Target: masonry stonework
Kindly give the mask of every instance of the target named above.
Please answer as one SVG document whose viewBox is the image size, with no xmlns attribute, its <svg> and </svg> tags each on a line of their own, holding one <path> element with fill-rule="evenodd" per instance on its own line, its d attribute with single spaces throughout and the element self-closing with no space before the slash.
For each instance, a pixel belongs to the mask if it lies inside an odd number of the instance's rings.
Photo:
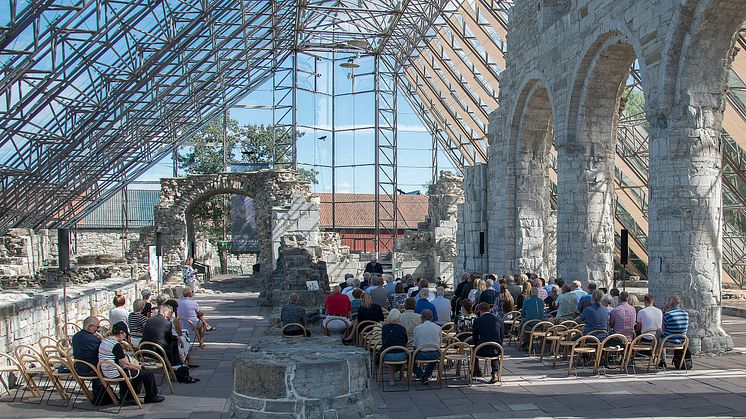
<svg viewBox="0 0 746 419">
<path fill-rule="evenodd" d="M 500 79 L 500 107 L 491 116 L 489 128 L 490 151 L 485 205 L 467 188 L 461 219 L 459 262 L 467 270 L 484 266 L 474 248 L 475 232 L 488 230 L 487 269 L 499 273 L 533 270 L 543 274 L 555 272 L 567 280 L 593 281 L 609 286 L 613 273 L 614 231 L 614 158 L 621 94 L 632 62 L 638 61 L 645 98 L 645 114 L 649 124 L 649 197 L 648 224 L 649 286 L 662 306 L 668 295 L 679 294 L 691 319 L 689 335 L 693 352 L 716 352 L 732 349 L 732 341 L 720 327 L 720 290 L 722 273 L 720 149 L 719 145 L 728 69 L 733 57 L 735 36 L 746 16 L 746 2 L 739 0 L 691 0 L 671 1 L 524 0 L 514 2 L 507 37 L 506 67 Z M 556 215 L 548 200 L 548 181 L 554 177 L 551 141 L 556 145 L 556 172 L 557 194 Z M 479 183 L 480 169 L 466 171 L 465 185 Z M 475 224 L 482 210 L 487 212 L 487 226 Z M 553 243 L 556 230 L 556 265 Z"/>
</svg>

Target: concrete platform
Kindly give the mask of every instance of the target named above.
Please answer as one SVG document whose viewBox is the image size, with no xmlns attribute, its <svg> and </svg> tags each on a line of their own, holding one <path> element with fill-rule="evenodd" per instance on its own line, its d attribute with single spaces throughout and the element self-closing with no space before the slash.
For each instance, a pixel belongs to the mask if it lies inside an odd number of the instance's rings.
<svg viewBox="0 0 746 419">
<path fill-rule="evenodd" d="M 685 374 L 677 372 L 631 375 L 610 373 L 606 376 L 594 376 L 588 371 L 581 371 L 578 377 L 567 377 L 566 370 L 555 369 L 509 347 L 503 375 L 504 384 L 453 388 L 415 390 L 414 385 L 407 391 L 381 393 L 374 383 L 374 398 L 378 417 L 405 418 L 582 417 L 700 417 L 707 416 L 746 417 L 746 356 L 734 355 L 695 359 L 695 369 Z M 205 350 L 196 349 L 196 357 L 201 367 L 193 370 L 193 376 L 202 380 L 195 384 L 175 384 L 175 395 L 164 393 L 167 401 L 140 409 L 126 406 L 118 416 L 150 418 L 209 418 L 228 417 L 229 397 L 232 391 L 232 360 L 251 342 L 262 336 L 267 328 L 271 308 L 258 307 L 258 293 L 240 292 L 230 287 L 220 294 L 197 294 L 196 298 L 218 330 L 208 334 Z M 0 418 L 72 417 L 111 417 L 112 413 L 94 412 L 17 402 L 0 402 Z M 732 335 L 737 348 L 746 351 L 746 319 L 726 317 L 723 326 Z"/>
</svg>

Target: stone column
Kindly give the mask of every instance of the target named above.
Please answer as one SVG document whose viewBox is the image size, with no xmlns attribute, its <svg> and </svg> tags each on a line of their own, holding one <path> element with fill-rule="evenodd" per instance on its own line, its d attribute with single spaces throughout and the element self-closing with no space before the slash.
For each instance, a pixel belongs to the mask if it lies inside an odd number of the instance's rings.
<svg viewBox="0 0 746 419">
<path fill-rule="evenodd" d="M 651 127 L 649 182 L 650 192 L 648 249 L 650 262 L 648 269 L 649 287 L 656 297 L 657 305 L 664 306 L 669 295 L 678 294 L 682 300 L 682 307 L 690 313 L 689 335 L 691 352 L 713 353 L 733 349 L 733 343 L 720 326 L 722 259 L 721 211 L 722 199 L 720 171 L 721 157 L 719 145 L 722 109 L 698 108 L 684 106 L 674 110 L 670 119 L 661 111 Z"/>
<path fill-rule="evenodd" d="M 608 155 L 612 147 L 598 147 L 594 144 L 587 147 L 577 144 L 569 144 L 562 142 L 559 147 L 558 160 L 557 258 L 557 274 L 567 281 L 578 280 L 585 284 L 591 280 L 603 286 L 610 286 L 613 270 L 614 239 L 612 202 L 613 190 L 613 156 Z"/>
</svg>

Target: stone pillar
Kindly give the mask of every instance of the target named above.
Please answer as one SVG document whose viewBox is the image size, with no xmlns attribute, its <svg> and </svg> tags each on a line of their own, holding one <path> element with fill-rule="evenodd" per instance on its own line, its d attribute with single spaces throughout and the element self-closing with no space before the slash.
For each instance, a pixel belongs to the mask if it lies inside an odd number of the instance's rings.
<svg viewBox="0 0 746 419">
<path fill-rule="evenodd" d="M 613 270 L 614 239 L 612 202 L 613 190 L 613 156 L 608 156 L 609 147 L 601 148 L 601 153 L 592 145 L 587 148 L 581 145 L 564 143 L 559 145 L 558 162 L 557 257 L 557 274 L 567 281 L 578 280 L 585 284 L 591 280 L 603 286 L 610 286 Z"/>
<path fill-rule="evenodd" d="M 721 161 L 719 145 L 721 109 L 684 107 L 678 109 L 677 117 L 670 121 L 663 112 L 659 112 L 651 130 L 649 181 L 650 192 L 648 249 L 649 255 L 648 277 L 650 290 L 656 297 L 658 306 L 665 305 L 668 295 L 679 294 L 682 300 L 682 307 L 689 312 L 690 320 L 688 334 L 692 352 L 714 353 L 732 349 L 733 343 L 720 326 L 721 318 L 722 243 L 721 226 L 722 222 Z"/>
<path fill-rule="evenodd" d="M 280 338 L 276 337 L 252 346 L 248 351 L 234 359 L 233 366 L 234 381 L 230 412 L 232 418 L 361 418 L 374 413 L 375 407 L 370 387 L 369 367 L 370 361 L 368 353 L 360 348 L 341 345 L 338 339 L 327 337 L 297 338 Z"/>
<path fill-rule="evenodd" d="M 489 243 L 489 271 L 499 275 L 507 273 L 512 274 L 517 268 L 515 264 L 516 217 L 515 212 L 516 201 L 515 188 L 515 172 L 516 168 L 515 147 L 511 142 L 507 131 L 500 129 L 505 126 L 503 116 L 507 111 L 501 107 L 491 114 L 489 128 L 490 150 L 490 159 L 488 163 L 488 191 L 487 196 Z"/>
</svg>

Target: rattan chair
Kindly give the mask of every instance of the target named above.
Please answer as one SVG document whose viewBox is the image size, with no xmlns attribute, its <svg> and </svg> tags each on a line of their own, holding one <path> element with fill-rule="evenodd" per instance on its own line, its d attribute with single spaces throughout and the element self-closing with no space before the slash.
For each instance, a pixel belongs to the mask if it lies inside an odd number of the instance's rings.
<svg viewBox="0 0 746 419">
<path fill-rule="evenodd" d="M 459 379 L 461 376 L 461 367 L 466 371 L 466 382 L 471 386 L 472 374 L 470 367 L 472 360 L 473 348 L 468 342 L 456 342 L 446 347 L 443 352 L 444 372 L 444 381 L 446 381 L 446 385 L 448 385 L 448 376 L 447 372 L 449 368 L 446 368 L 446 364 L 451 367 L 455 367 L 456 373 L 454 379 Z"/>
<path fill-rule="evenodd" d="M 559 352 L 561 351 L 563 361 L 567 356 L 567 352 L 571 350 L 576 340 L 582 336 L 582 331 L 575 329 L 569 329 L 562 334 L 562 339 L 559 340 L 558 344 L 555 348 L 555 352 L 553 354 L 553 368 L 556 368 L 556 363 L 559 356 Z"/>
<path fill-rule="evenodd" d="M 517 342 L 519 342 L 521 347 L 524 345 L 528 346 L 528 342 L 525 342 L 525 339 L 530 339 L 530 332 L 535 325 L 541 322 L 541 320 L 533 319 L 534 320 L 529 320 L 522 323 L 520 327 L 520 331 L 517 338 Z"/>
<path fill-rule="evenodd" d="M 528 351 L 528 355 L 531 356 L 534 344 L 534 341 L 539 340 L 542 344 L 542 353 L 544 340 L 548 330 L 554 326 L 553 322 L 545 321 L 541 321 L 534 324 L 529 335 Z"/>
<path fill-rule="evenodd" d="M 367 320 L 360 322 L 356 323 L 353 327 L 353 336 L 352 334 L 353 343 L 357 346 L 362 346 L 362 342 L 360 339 L 360 332 L 367 327 L 379 323 L 371 320 Z"/>
<path fill-rule="evenodd" d="M 120 385 L 123 383 L 127 386 L 132 397 L 135 402 L 140 409 L 144 409 L 138 396 L 133 387 L 129 377 L 123 368 L 122 368 L 114 362 L 110 360 L 101 360 L 97 366 L 98 372 L 102 379 L 102 383 L 112 398 L 112 400 L 118 400 L 118 396 L 117 398 L 112 390 L 112 384 L 116 383 Z M 119 377 L 114 378 L 108 377 L 104 373 L 104 369 L 105 365 L 118 371 Z M 124 400 L 119 400 L 119 408 L 121 409 Z"/>
<path fill-rule="evenodd" d="M 558 351 L 556 349 L 564 333 L 568 330 L 566 326 L 560 325 L 555 325 L 548 329 L 545 334 L 541 344 L 541 350 L 539 360 L 540 362 L 543 361 L 543 357 L 546 349 L 547 344 L 549 344 L 550 349 L 549 349 L 552 354 L 554 354 Z"/>
<path fill-rule="evenodd" d="M 457 325 L 453 322 L 447 322 L 442 325 L 441 326 L 441 331 L 446 334 L 452 336 L 456 334 L 457 330 Z"/>
<path fill-rule="evenodd" d="M 590 334 L 582 336 L 577 340 L 573 344 L 570 351 L 570 357 L 568 369 L 568 377 L 571 373 L 574 365 L 576 355 L 579 356 L 594 356 L 593 373 L 597 373 L 596 363 L 601 341 L 596 337 Z M 576 370 L 576 376 L 577 374 L 577 368 Z"/>
<path fill-rule="evenodd" d="M 497 374 L 498 382 L 502 383 L 501 379 L 501 375 L 504 359 L 504 350 L 503 346 L 496 342 L 485 342 L 475 347 L 473 352 L 470 367 L 471 374 L 473 375 L 475 366 L 479 361 L 484 361 L 484 368 L 481 370 L 485 372 L 489 361 L 498 360 L 498 367 Z M 496 356 L 482 356 L 478 355 L 480 349 L 492 347 L 499 349 L 499 354 Z M 472 381 L 476 378 L 472 376 Z"/>
</svg>

